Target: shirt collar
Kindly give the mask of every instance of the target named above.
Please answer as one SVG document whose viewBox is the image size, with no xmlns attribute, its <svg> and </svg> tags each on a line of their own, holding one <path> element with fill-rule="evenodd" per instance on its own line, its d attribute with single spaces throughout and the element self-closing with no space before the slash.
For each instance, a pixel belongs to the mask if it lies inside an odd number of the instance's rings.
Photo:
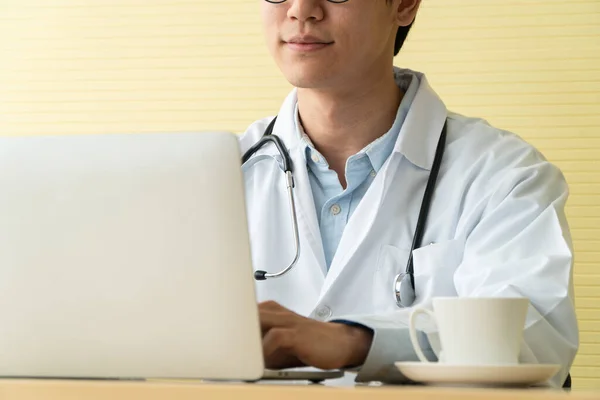
<svg viewBox="0 0 600 400">
<path fill-rule="evenodd" d="M 408 70 L 404 70 L 416 75 L 419 80 L 419 87 L 414 97 L 409 111 L 406 116 L 393 152 L 397 152 L 405 156 L 407 160 L 416 166 L 426 170 L 430 170 L 433 164 L 442 128 L 448 119 L 448 111 L 444 103 L 430 85 L 427 78 L 424 74 Z"/>
<path fill-rule="evenodd" d="M 325 159 L 316 149 L 314 145 L 309 136 L 305 132 L 300 120 L 298 108 L 298 103 L 296 102 L 294 109 L 294 127 L 296 136 L 299 138 L 298 143 L 307 162 L 312 158 L 319 157 L 322 161 L 326 167 L 329 167 Z"/>
<path fill-rule="evenodd" d="M 368 156 L 375 171 L 378 172 L 389 157 L 392 152 L 412 103 L 418 89 L 418 80 L 415 76 L 408 74 L 396 75 L 396 81 L 404 94 L 400 104 L 398 108 L 395 120 L 392 126 L 388 132 L 365 147 L 361 152 L 365 152 Z"/>
</svg>

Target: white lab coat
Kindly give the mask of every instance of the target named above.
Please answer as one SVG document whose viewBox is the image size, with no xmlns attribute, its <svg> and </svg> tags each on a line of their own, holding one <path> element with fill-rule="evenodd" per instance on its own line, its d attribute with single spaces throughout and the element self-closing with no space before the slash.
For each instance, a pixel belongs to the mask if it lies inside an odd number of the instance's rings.
<svg viewBox="0 0 600 400">
<path fill-rule="evenodd" d="M 326 321 L 344 319 L 359 322 L 375 330 L 373 346 L 357 377 L 359 381 L 394 381 L 403 379 L 393 367 L 393 361 L 418 360 L 408 339 L 407 322 L 410 310 L 396 307 L 392 285 L 396 274 L 405 270 L 421 202 L 443 123 L 448 118 L 447 144 L 431 207 L 422 247 L 413 252 L 417 300 L 414 305 L 428 305 L 434 296 L 528 296 L 531 302 L 521 353 L 522 362 L 559 363 L 563 368 L 552 380 L 553 385 L 562 386 L 578 348 L 578 331 L 572 295 L 572 247 L 564 211 L 569 190 L 561 172 L 534 149 L 514 134 L 491 127 L 484 120 L 468 118 L 448 111 L 423 74 L 406 70 L 420 80 L 419 88 L 391 155 L 380 171 L 347 224 L 329 271 L 326 267 L 318 223 L 304 157 L 294 122 L 294 109 L 297 99 L 295 90 L 290 93 L 280 109 L 274 131 L 284 142 L 293 160 L 301 252 L 298 264 L 284 277 L 256 283 L 258 301 L 273 300 L 298 313 Z M 276 161 L 278 154 L 273 145 L 267 145 L 243 166 L 253 262 L 255 268 L 275 272 L 287 266 L 294 256 L 291 218 L 284 176 Z M 240 139 L 242 152 L 259 140 L 272 117 L 254 122 Z M 430 328 L 428 337 L 434 356 L 440 349 L 434 328 Z"/>
</svg>

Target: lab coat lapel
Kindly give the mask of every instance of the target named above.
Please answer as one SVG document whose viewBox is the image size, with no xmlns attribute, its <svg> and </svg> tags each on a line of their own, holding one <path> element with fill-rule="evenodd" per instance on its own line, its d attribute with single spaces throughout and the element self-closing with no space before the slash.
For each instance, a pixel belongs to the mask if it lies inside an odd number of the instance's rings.
<svg viewBox="0 0 600 400">
<path fill-rule="evenodd" d="M 303 153 L 298 146 L 291 154 L 295 169 L 295 194 L 298 205 L 297 210 L 298 219 L 299 224 L 304 227 L 309 248 L 303 250 L 315 259 L 311 263 L 308 258 L 304 260 L 313 265 L 318 269 L 318 273 L 324 280 L 326 272 L 326 265 L 322 240 L 318 223 L 316 211 L 305 160 Z"/>
<path fill-rule="evenodd" d="M 397 155 L 392 154 L 387 162 L 382 167 L 379 174 L 372 183 L 346 225 L 345 229 L 331 264 L 322 289 L 320 298 L 323 298 L 331 287 L 345 270 L 351 259 L 356 253 L 360 245 L 371 231 L 372 226 L 378 213 L 381 212 L 381 203 L 397 171 L 400 159 Z"/>
<path fill-rule="evenodd" d="M 307 268 L 311 274 L 318 276 L 318 283 L 322 286 L 326 272 L 326 265 L 323 247 L 309 178 L 305 156 L 300 145 L 300 139 L 295 124 L 295 106 L 297 102 L 296 88 L 288 96 L 280 109 L 273 133 L 280 136 L 289 152 L 293 164 L 294 190 L 299 228 L 306 241 L 307 246 L 302 247 L 299 254 L 303 264 L 301 268 Z"/>
<path fill-rule="evenodd" d="M 432 165 L 441 130 L 447 118 L 447 110 L 444 104 L 430 86 L 423 74 L 414 73 L 420 80 L 419 88 L 404 122 L 392 153 L 369 188 L 347 224 L 334 257 L 321 292 L 322 299 L 351 262 L 361 244 L 369 233 L 378 213 L 386 212 L 381 207 L 382 202 L 390 187 L 396 179 L 403 156 L 407 158 L 410 162 L 425 170 L 430 170 Z"/>
</svg>

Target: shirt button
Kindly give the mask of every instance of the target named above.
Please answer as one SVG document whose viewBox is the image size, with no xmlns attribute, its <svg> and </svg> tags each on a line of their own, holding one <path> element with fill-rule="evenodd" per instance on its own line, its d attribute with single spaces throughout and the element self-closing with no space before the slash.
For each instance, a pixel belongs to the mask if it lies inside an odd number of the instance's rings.
<svg viewBox="0 0 600 400">
<path fill-rule="evenodd" d="M 332 214 L 335 215 L 339 214 L 341 212 L 341 208 L 338 204 L 334 204 L 330 209 Z"/>
<path fill-rule="evenodd" d="M 375 170 L 371 170 L 370 175 L 371 177 L 375 177 L 377 174 Z"/>
<path fill-rule="evenodd" d="M 314 152 L 312 152 L 311 158 L 315 163 L 319 163 L 320 162 L 320 158 L 318 154 Z"/>
<path fill-rule="evenodd" d="M 329 307 L 325 306 L 322 306 L 317 309 L 316 314 L 317 318 L 321 320 L 324 320 L 330 317 L 331 317 L 332 313 L 331 309 Z"/>
</svg>

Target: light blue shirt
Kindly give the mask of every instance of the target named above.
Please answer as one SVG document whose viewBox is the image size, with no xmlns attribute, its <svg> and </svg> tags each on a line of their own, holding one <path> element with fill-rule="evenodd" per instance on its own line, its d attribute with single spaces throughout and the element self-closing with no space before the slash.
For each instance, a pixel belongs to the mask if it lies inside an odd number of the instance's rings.
<svg viewBox="0 0 600 400">
<path fill-rule="evenodd" d="M 344 190 L 335 171 L 329 169 L 329 165 L 323 156 L 315 148 L 300 124 L 297 105 L 295 114 L 297 132 L 302 137 L 301 142 L 305 149 L 309 177 L 323 245 L 327 269 L 329 269 L 344 230 L 353 213 L 377 174 L 392 152 L 402 126 L 419 86 L 418 78 L 412 75 L 404 75 L 396 79 L 401 89 L 405 93 L 398 109 L 395 121 L 390 130 L 357 153 L 348 158 L 345 168 L 345 174 L 347 186 Z"/>
</svg>

